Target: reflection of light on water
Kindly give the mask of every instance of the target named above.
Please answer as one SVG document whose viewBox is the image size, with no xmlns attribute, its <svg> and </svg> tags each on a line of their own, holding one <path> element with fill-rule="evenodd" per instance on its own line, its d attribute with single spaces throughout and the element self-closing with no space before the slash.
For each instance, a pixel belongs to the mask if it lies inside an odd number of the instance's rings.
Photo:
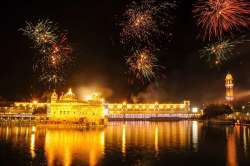
<svg viewBox="0 0 250 166">
<path fill-rule="evenodd" d="M 30 145 L 30 149 L 31 157 L 34 158 L 35 156 L 35 135 L 33 132 L 31 135 Z"/>
<path fill-rule="evenodd" d="M 16 132 L 15 139 L 16 139 L 15 142 L 19 141 L 18 140 L 19 131 L 19 127 L 15 127 L 15 134 Z"/>
<path fill-rule="evenodd" d="M 158 143 L 158 126 L 156 126 L 155 129 L 155 150 L 157 154 L 159 150 Z"/>
<path fill-rule="evenodd" d="M 76 130 L 72 130 L 48 129 L 46 130 L 45 145 L 45 152 L 48 162 L 49 166 L 55 165 L 55 161 L 59 161 L 61 165 L 67 166 L 71 165 L 73 160 L 77 160 L 81 161 L 83 165 L 96 165 L 98 161 L 99 161 L 103 154 L 105 143 L 105 135 L 104 131 L 98 130 L 82 131 Z"/>
<path fill-rule="evenodd" d="M 65 148 L 65 155 L 64 162 L 64 166 L 70 166 L 71 165 L 71 161 L 72 159 L 70 150 L 67 148 Z"/>
<path fill-rule="evenodd" d="M 122 129 L 122 153 L 125 157 L 126 153 L 126 128 L 125 124 L 123 124 Z"/>
<path fill-rule="evenodd" d="M 32 133 L 35 133 L 36 129 L 36 127 L 34 126 L 32 126 Z"/>
<path fill-rule="evenodd" d="M 9 127 L 7 127 L 6 130 L 6 138 L 5 139 L 7 140 L 9 136 Z"/>
<path fill-rule="evenodd" d="M 90 150 L 89 157 L 89 165 L 92 166 L 96 165 L 97 163 L 96 155 L 97 155 L 95 150 Z"/>
<path fill-rule="evenodd" d="M 30 149 L 31 157 L 34 158 L 35 156 L 35 133 L 36 129 L 35 126 L 32 126 L 32 132 L 30 142 Z"/>
<path fill-rule="evenodd" d="M 199 150 L 198 149 L 198 122 L 196 121 L 192 121 L 192 144 L 195 151 Z"/>
<path fill-rule="evenodd" d="M 227 163 L 228 161 L 227 166 L 238 166 L 237 157 L 236 141 L 235 136 L 235 132 L 233 128 L 233 131 L 229 132 L 227 138 Z"/>
<path fill-rule="evenodd" d="M 101 133 L 101 144 L 102 152 L 104 155 L 105 147 L 105 132 L 103 130 Z"/>
<path fill-rule="evenodd" d="M 187 148 L 192 146 L 192 142 L 198 144 L 198 132 L 199 126 L 197 122 L 194 122 L 194 128 L 192 129 L 192 122 L 190 121 L 168 122 L 162 122 L 158 123 L 150 122 L 144 122 L 146 121 L 141 122 L 137 121 L 138 122 L 126 122 L 126 124 L 119 122 L 110 122 L 110 124 L 105 130 L 105 141 L 106 145 L 111 146 L 114 148 L 120 148 L 116 146 L 120 144 L 122 154 L 127 153 L 127 149 L 128 145 L 133 146 L 138 146 L 143 147 L 152 148 L 152 150 L 156 152 L 160 150 L 160 147 L 165 148 L 165 147 L 173 149 L 178 149 L 176 150 Z M 192 130 L 194 135 L 192 138 Z"/>
<path fill-rule="evenodd" d="M 247 154 L 247 144 L 246 131 L 246 127 L 243 127 L 243 140 L 244 152 L 246 156 Z"/>
</svg>

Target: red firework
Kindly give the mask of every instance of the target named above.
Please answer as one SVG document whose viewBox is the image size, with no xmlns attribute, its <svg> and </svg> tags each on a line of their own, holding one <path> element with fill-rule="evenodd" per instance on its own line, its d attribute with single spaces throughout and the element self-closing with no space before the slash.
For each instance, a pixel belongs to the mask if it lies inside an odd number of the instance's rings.
<svg viewBox="0 0 250 166">
<path fill-rule="evenodd" d="M 197 25 L 201 27 L 203 30 L 203 39 L 221 38 L 224 34 L 226 32 L 230 32 L 230 33 L 235 30 L 239 30 L 242 27 L 248 27 L 250 23 L 250 2 L 248 2 L 244 0 L 199 0 L 194 6 L 193 10 L 194 16 L 197 20 Z"/>
</svg>

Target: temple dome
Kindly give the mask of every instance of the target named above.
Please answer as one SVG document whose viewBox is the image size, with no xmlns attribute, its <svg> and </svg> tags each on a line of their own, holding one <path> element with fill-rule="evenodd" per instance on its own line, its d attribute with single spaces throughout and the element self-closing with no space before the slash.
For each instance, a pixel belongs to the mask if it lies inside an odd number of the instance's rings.
<svg viewBox="0 0 250 166">
<path fill-rule="evenodd" d="M 73 93 L 71 87 L 66 94 L 62 96 L 62 99 L 60 100 L 67 101 L 76 101 L 77 99 L 76 95 Z"/>
</svg>

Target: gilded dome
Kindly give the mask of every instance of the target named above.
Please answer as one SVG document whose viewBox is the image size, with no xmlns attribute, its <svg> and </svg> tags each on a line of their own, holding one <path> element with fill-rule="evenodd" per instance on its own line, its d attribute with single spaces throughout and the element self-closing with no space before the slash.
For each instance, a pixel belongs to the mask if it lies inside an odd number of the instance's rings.
<svg viewBox="0 0 250 166">
<path fill-rule="evenodd" d="M 62 97 L 62 100 L 67 101 L 76 101 L 77 99 L 76 95 L 73 93 L 71 87 L 66 94 Z"/>
</svg>

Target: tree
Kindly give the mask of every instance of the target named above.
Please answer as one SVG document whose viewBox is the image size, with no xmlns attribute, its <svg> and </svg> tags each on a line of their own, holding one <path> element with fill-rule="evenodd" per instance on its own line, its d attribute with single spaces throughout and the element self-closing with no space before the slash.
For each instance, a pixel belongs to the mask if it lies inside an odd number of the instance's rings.
<svg viewBox="0 0 250 166">
<path fill-rule="evenodd" d="M 205 108 L 203 114 L 204 112 L 203 117 L 206 118 L 210 118 L 215 117 L 226 114 L 231 114 L 233 111 L 231 107 L 227 105 L 221 104 L 212 104 L 210 105 L 209 105 Z"/>
</svg>

